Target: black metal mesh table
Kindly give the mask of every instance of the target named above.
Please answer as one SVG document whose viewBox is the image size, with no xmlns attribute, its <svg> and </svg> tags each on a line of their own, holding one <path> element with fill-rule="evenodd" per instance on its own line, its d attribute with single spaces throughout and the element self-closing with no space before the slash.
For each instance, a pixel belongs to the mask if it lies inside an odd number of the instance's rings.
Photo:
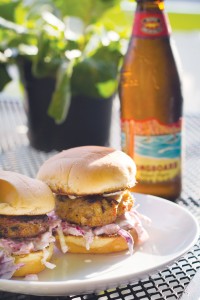
<svg viewBox="0 0 200 300">
<path fill-rule="evenodd" d="M 123 299 L 127 300 L 136 299 L 140 299 L 144 300 L 151 299 L 155 300 L 166 299 L 178 299 L 200 266 L 200 238 L 197 243 L 188 253 L 173 264 L 162 270 L 143 280 L 114 288 L 114 289 L 95 294 L 58 297 L 42 297 L 36 296 L 15 294 L 6 292 L 0 292 L 0 299 L 13 300 L 18 300 L 67 299 L 98 299 L 102 300 L 113 299 Z M 29 144 L 27 136 L 26 117 L 22 103 L 14 99 L 8 99 L 1 96 L 0 103 L 0 169 L 15 171 L 34 177 L 42 162 L 54 153 L 46 153 L 35 150 Z M 184 119 L 184 140 L 185 148 L 183 176 L 183 191 L 180 199 L 176 199 L 178 204 L 185 207 L 193 213 L 200 223 L 200 112 L 193 115 L 186 115 Z M 114 135 L 117 134 L 114 129 L 111 136 L 111 145 L 116 146 Z"/>
</svg>

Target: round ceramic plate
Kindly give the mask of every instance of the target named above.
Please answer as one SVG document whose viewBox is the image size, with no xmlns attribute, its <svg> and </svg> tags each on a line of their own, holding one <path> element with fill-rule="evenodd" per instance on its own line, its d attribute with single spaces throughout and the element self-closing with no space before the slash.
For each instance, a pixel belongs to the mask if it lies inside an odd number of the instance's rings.
<svg viewBox="0 0 200 300">
<path fill-rule="evenodd" d="M 124 252 L 117 254 L 96 255 L 82 254 L 67 254 L 63 255 L 59 252 L 55 252 L 53 262 L 58 266 L 53 270 L 47 269 L 39 274 L 39 281 L 15 280 L 0 280 L 0 290 L 10 292 L 34 295 L 56 296 L 96 292 L 121 285 L 121 284 L 134 282 L 158 271 L 162 269 L 176 260 L 190 249 L 195 243 L 199 236 L 199 227 L 197 221 L 188 210 L 167 200 L 148 195 L 134 194 L 136 200 L 136 204 L 139 204 L 138 211 L 151 218 L 152 222 L 151 226 L 147 228 L 150 238 L 143 246 L 136 248 L 134 253 L 131 257 L 128 252 Z"/>
</svg>

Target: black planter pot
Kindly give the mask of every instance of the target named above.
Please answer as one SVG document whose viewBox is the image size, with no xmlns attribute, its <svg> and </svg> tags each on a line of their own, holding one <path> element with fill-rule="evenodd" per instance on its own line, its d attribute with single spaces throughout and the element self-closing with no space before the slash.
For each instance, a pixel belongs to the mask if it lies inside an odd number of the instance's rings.
<svg viewBox="0 0 200 300">
<path fill-rule="evenodd" d="M 108 146 L 111 121 L 113 99 L 91 99 L 81 96 L 72 97 L 69 113 L 65 122 L 60 125 L 55 124 L 54 120 L 46 114 L 55 86 L 55 80 L 52 78 L 43 78 L 39 79 L 32 76 L 31 69 L 31 64 L 26 63 L 21 70 L 22 78 L 26 93 L 26 102 L 25 102 L 28 121 L 28 135 L 31 145 L 36 149 L 48 152 L 52 150 L 61 150 L 78 146 L 89 145 L 93 145 Z"/>
</svg>

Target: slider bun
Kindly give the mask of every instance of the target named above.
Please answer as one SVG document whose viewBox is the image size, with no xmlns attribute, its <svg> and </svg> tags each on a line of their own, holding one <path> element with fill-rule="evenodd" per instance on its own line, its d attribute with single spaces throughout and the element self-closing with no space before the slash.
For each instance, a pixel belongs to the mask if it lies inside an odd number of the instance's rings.
<svg viewBox="0 0 200 300">
<path fill-rule="evenodd" d="M 43 182 L 37 179 L 33 179 L 28 177 L 24 175 L 13 172 L 7 171 L 0 171 L 0 214 L 5 215 L 40 215 L 45 214 L 53 210 L 55 206 L 55 200 L 53 194 L 48 186 Z"/>
<path fill-rule="evenodd" d="M 118 252 L 126 250 L 128 250 L 128 246 L 126 241 L 125 240 L 125 239 L 118 235 L 112 236 L 95 236 L 89 250 L 86 249 L 85 244 L 85 240 L 84 238 L 80 236 L 76 236 L 68 235 L 69 236 L 64 236 L 66 245 L 67 245 L 69 249 L 67 253 L 79 253 L 79 254 L 83 253 L 98 254 L 102 254 Z M 138 236 L 134 228 L 128 231 L 132 236 L 134 240 L 134 243 L 137 244 L 138 238 Z M 61 250 L 59 239 L 58 235 L 56 235 L 56 246 Z"/>
<path fill-rule="evenodd" d="M 13 277 L 23 277 L 30 274 L 37 274 L 42 271 L 46 268 L 44 264 L 42 263 L 43 255 L 43 251 L 41 250 L 42 251 L 33 252 L 23 255 L 17 255 L 15 256 L 13 255 L 16 264 L 23 263 L 24 265 L 13 274 Z M 52 242 L 47 249 L 49 251 L 49 255 L 47 259 L 49 262 L 53 254 L 53 251 L 54 247 Z"/>
<path fill-rule="evenodd" d="M 134 162 L 128 155 L 121 151 L 106 147 L 92 146 L 83 146 L 62 151 L 49 159 L 41 166 L 37 175 L 37 178 L 47 183 L 53 192 L 59 194 L 79 195 L 100 194 L 107 192 L 111 192 L 133 187 L 135 183 L 136 167 Z"/>
</svg>

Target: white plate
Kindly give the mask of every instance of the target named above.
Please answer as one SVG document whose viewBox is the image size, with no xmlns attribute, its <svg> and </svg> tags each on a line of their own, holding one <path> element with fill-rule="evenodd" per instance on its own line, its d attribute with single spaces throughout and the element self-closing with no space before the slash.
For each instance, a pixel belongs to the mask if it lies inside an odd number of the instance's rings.
<svg viewBox="0 0 200 300">
<path fill-rule="evenodd" d="M 118 254 L 102 255 L 94 255 L 84 254 L 86 255 L 70 254 L 62 255 L 57 252 L 53 260 L 58 266 L 53 270 L 46 270 L 40 273 L 39 277 L 39 281 L 11 280 L 0 280 L 0 290 L 11 292 L 35 295 L 55 296 L 95 292 L 135 281 L 143 278 L 162 269 L 176 260 L 190 249 L 198 239 L 199 235 L 199 227 L 196 220 L 189 211 L 176 204 L 163 199 L 147 195 L 134 194 L 140 206 L 138 210 L 152 219 L 152 225 L 148 230 L 150 238 L 142 247 L 135 249 L 135 253 L 131 256 L 126 252 Z"/>
</svg>

